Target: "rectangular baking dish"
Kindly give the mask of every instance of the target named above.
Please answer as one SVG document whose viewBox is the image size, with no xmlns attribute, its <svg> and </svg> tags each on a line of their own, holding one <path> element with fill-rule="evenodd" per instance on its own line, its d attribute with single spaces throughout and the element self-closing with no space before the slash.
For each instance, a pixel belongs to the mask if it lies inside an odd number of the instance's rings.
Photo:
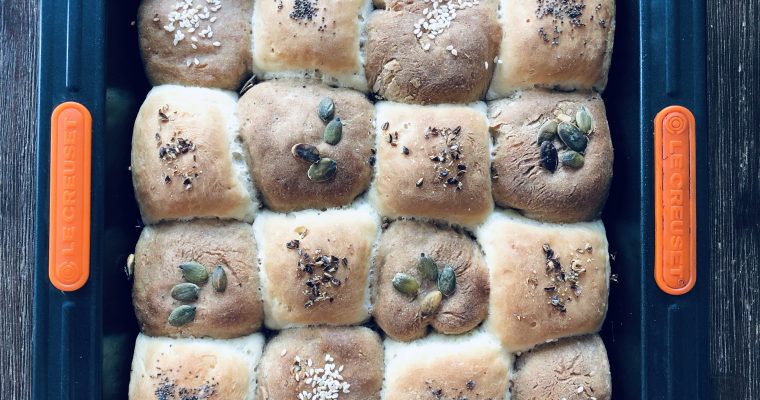
<svg viewBox="0 0 760 400">
<path fill-rule="evenodd" d="M 40 54 L 38 104 L 36 243 L 33 346 L 33 399 L 126 399 L 131 358 L 137 326 L 131 303 L 131 285 L 124 272 L 125 260 L 132 251 L 142 228 L 129 173 L 132 125 L 138 109 L 149 88 L 140 59 L 134 22 L 139 1 L 63 0 L 40 1 Z M 604 95 L 615 151 L 614 180 L 603 218 L 613 256 L 612 271 L 619 279 L 611 287 L 609 309 L 602 333 L 611 365 L 615 399 L 703 399 L 710 398 L 708 344 L 710 330 L 708 324 L 709 239 L 707 235 L 707 121 L 705 98 L 705 4 L 703 0 L 618 0 L 617 5 L 617 30 L 609 85 Z M 696 183 L 696 222 L 690 229 L 696 236 L 698 278 L 692 290 L 680 296 L 665 294 L 656 284 L 654 274 L 655 244 L 655 201 L 654 118 L 659 111 L 669 105 L 685 106 L 696 116 L 695 156 L 692 160 Z M 89 275 L 82 289 L 63 292 L 52 285 L 49 276 L 51 114 L 58 105 L 69 100 L 83 104 L 92 115 Z"/>
</svg>

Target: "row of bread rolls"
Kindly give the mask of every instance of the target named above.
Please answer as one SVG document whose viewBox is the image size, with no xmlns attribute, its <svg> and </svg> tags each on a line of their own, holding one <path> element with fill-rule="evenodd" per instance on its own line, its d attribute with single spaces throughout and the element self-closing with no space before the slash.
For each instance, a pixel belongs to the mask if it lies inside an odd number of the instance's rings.
<svg viewBox="0 0 760 400">
<path fill-rule="evenodd" d="M 391 101 L 422 104 L 439 103 L 463 103 L 503 97 L 519 90 L 537 88 L 602 91 L 606 85 L 615 28 L 615 8 L 613 0 L 585 4 L 581 1 L 535 2 L 520 0 L 396 0 L 378 3 L 380 9 L 373 11 L 371 0 L 329 1 L 316 2 L 299 0 L 218 0 L 208 1 L 144 0 L 140 8 L 138 18 L 140 45 L 148 77 L 154 85 L 175 84 L 236 90 L 253 72 L 260 79 L 291 77 L 308 77 L 336 86 L 350 87 Z"/>
<path fill-rule="evenodd" d="M 383 342 L 374 331 L 362 327 L 345 328 L 307 328 L 282 331 L 265 345 L 263 335 L 257 334 L 230 340 L 208 339 L 178 339 L 138 336 L 133 360 L 129 394 L 130 400 L 167 399 L 284 400 L 323 399 L 359 400 L 476 399 L 591 399 L 606 400 L 611 398 L 610 371 L 606 351 L 600 338 L 595 335 L 560 340 L 518 355 L 515 362 L 488 333 L 479 332 L 455 337 L 437 335 L 409 343 L 402 343 L 387 339 Z"/>
<path fill-rule="evenodd" d="M 294 80 L 260 82 L 247 90 L 239 100 L 232 93 L 210 89 L 169 86 L 157 86 L 148 95 L 137 116 L 132 141 L 132 177 L 144 223 L 197 218 L 221 218 L 252 222 L 259 207 L 258 198 L 269 209 L 280 212 L 347 206 L 367 190 L 374 206 L 382 216 L 423 218 L 472 228 L 482 223 L 496 205 L 517 210 L 530 218 L 555 222 L 591 221 L 598 218 L 605 203 L 612 175 L 613 151 L 603 102 L 598 94 L 525 91 L 502 100 L 464 105 L 411 105 L 387 102 L 373 104 L 358 92 Z M 324 140 L 327 125 L 318 114 L 319 103 L 329 98 L 334 105 L 334 124 L 339 117 L 342 133 L 338 141 L 331 144 Z M 324 181 L 310 176 L 314 160 L 295 157 L 296 145 L 309 149 L 309 156 L 333 160 L 334 174 Z M 547 125 L 554 129 L 547 138 Z"/>
</svg>

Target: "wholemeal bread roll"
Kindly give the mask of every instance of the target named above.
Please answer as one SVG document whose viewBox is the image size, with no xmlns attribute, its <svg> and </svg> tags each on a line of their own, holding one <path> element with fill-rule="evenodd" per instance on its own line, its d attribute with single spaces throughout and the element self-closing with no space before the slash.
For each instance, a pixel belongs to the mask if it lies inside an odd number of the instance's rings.
<svg viewBox="0 0 760 400">
<path fill-rule="evenodd" d="M 180 1 L 172 0 L 142 0 L 137 19 L 140 47 L 147 75 L 153 85 L 174 84 L 235 90 L 249 74 L 251 69 L 250 37 L 253 2 L 249 0 Z"/>
<path fill-rule="evenodd" d="M 308 77 L 336 86 L 348 87 L 366 92 L 367 86 L 363 68 L 364 22 L 372 8 L 371 0 L 349 0 L 338 2 L 318 3 L 301 0 L 254 1 L 253 32 L 253 67 L 257 78 L 268 79 L 286 77 Z"/>
<path fill-rule="evenodd" d="M 377 104 L 377 170 L 376 181 L 370 196 L 380 214 L 389 217 L 409 216 L 432 219 L 465 226 L 473 226 L 483 221 L 493 208 L 491 195 L 490 160 L 490 143 L 484 106 L 481 102 L 471 106 L 454 106 L 450 105 L 422 106 L 383 102 Z"/>
<path fill-rule="evenodd" d="M 370 329 L 362 327 L 333 327 L 329 328 L 313 328 L 293 329 L 282 331 L 267 344 L 259 369 L 258 400 L 293 399 L 305 400 L 309 399 L 338 398 L 342 400 L 379 400 L 383 377 L 383 355 L 382 344 L 378 335 Z M 339 393 L 338 397 L 320 397 L 328 394 L 333 395 Z"/>
<path fill-rule="evenodd" d="M 483 247 L 490 272 L 491 289 L 489 311 L 486 327 L 500 339 L 505 348 L 512 352 L 524 351 L 542 343 L 564 337 L 598 332 L 605 317 L 608 301 L 609 277 L 609 262 L 608 245 L 602 221 L 562 225 L 532 221 L 513 213 L 497 212 L 476 232 L 479 242 Z"/>
<path fill-rule="evenodd" d="M 239 103 L 238 114 L 252 175 L 266 205 L 274 211 L 291 211 L 309 208 L 329 208 L 348 204 L 368 187 L 372 178 L 372 154 L 374 143 L 374 107 L 362 94 L 346 89 L 332 89 L 322 85 L 306 84 L 300 80 L 264 82 L 254 86 L 244 94 Z M 292 147 L 300 142 L 317 148 L 321 157 L 329 157 L 337 162 L 335 177 L 325 182 L 314 182 L 307 176 L 311 163 L 294 157 Z M 342 139 L 335 145 L 327 144 L 324 139 L 326 124 L 318 115 L 319 103 L 326 98 L 331 98 L 334 104 L 334 116 L 342 119 Z"/>
<path fill-rule="evenodd" d="M 491 399 L 495 400 L 508 399 L 509 377 L 511 360 L 509 355 L 501 349 L 497 340 L 487 333 L 479 332 L 461 336 L 446 336 L 433 334 L 423 339 L 407 343 L 400 343 L 387 338 L 384 343 L 386 368 L 382 398 L 392 400 L 441 399 Z"/>
<path fill-rule="evenodd" d="M 419 1 L 406 4 L 397 1 L 388 11 L 376 11 L 371 15 L 367 27 L 366 64 L 365 68 L 370 89 L 380 97 L 392 101 L 423 104 L 430 103 L 466 103 L 483 99 L 495 67 L 501 32 L 494 9 L 478 2 L 425 2 Z M 449 21 L 447 26 L 436 27 L 430 26 L 438 19 Z"/>
<path fill-rule="evenodd" d="M 262 213 L 254 224 L 254 230 L 259 246 L 261 279 L 265 311 L 265 324 L 270 330 L 309 325 L 349 325 L 361 323 L 369 317 L 369 279 L 371 255 L 378 231 L 378 218 L 368 206 L 351 209 L 320 211 L 306 211 L 290 214 Z"/>
<path fill-rule="evenodd" d="M 537 87 L 567 90 L 577 89 L 603 91 L 606 85 L 612 51 L 615 26 L 615 0 L 603 0 L 585 4 L 579 0 L 562 1 L 552 0 L 539 3 L 521 0 L 501 0 L 501 9 L 503 32 L 498 64 L 489 91 L 489 98 L 501 98 L 517 90 Z"/>
<path fill-rule="evenodd" d="M 263 309 L 259 287 L 256 245 L 251 226 L 240 222 L 196 221 L 187 223 L 167 223 L 144 228 L 136 247 L 135 256 L 133 299 L 135 310 L 143 332 L 152 336 L 181 336 L 229 338 L 247 335 L 259 329 L 263 320 Z M 172 296 L 172 289 L 179 284 L 187 283 L 180 265 L 189 262 L 197 262 L 204 266 L 210 276 L 220 265 L 228 283 L 223 291 L 216 290 L 211 280 L 198 284 L 197 300 L 179 301 Z M 184 325 L 174 326 L 169 322 L 172 311 L 183 304 L 195 306 L 195 318 Z"/>
<path fill-rule="evenodd" d="M 530 218 L 555 222 L 574 222 L 598 219 L 605 203 L 613 173 L 613 149 L 604 105 L 599 94 L 583 93 L 560 93 L 541 91 L 527 91 L 516 94 L 510 98 L 489 103 L 489 124 L 496 143 L 492 167 L 498 178 L 492 181 L 494 199 L 497 205 L 518 210 Z M 551 142 L 558 151 L 558 164 L 554 172 L 547 168 L 542 157 L 542 149 L 538 142 L 541 129 L 547 124 L 568 121 L 577 127 L 576 115 L 581 108 L 589 112 L 592 124 L 591 133 L 582 135 L 587 138 L 587 146 L 582 154 L 584 159 L 582 167 L 563 165 L 562 158 L 568 156 L 568 146 L 556 135 Z"/>
<path fill-rule="evenodd" d="M 238 125 L 235 116 L 236 99 L 233 93 L 215 90 L 174 86 L 160 86 L 152 89 L 139 111 L 133 131 L 131 167 L 133 182 L 143 221 L 148 225 L 164 220 L 184 220 L 203 217 L 212 217 L 252 221 L 255 210 L 252 182 L 248 176 L 242 149 L 237 136 Z"/>
<path fill-rule="evenodd" d="M 461 334 L 474 328 L 487 316 L 489 287 L 488 272 L 481 250 L 471 238 L 452 229 L 415 221 L 398 221 L 393 223 L 384 231 L 378 246 L 375 264 L 377 279 L 373 287 L 373 315 L 377 323 L 387 335 L 397 340 L 409 341 L 426 335 L 428 324 L 438 331 L 447 334 Z M 431 261 L 437 263 L 436 274 L 440 274 L 444 266 L 451 266 L 456 273 L 455 288 L 453 294 L 443 297 L 439 306 L 431 308 L 430 298 L 426 301 L 427 296 L 438 296 L 432 292 L 439 291 L 436 279 L 422 275 L 419 264 Z M 392 282 L 397 273 L 405 273 L 415 278 L 421 285 L 416 296 L 402 293 L 395 289 Z"/>
<path fill-rule="evenodd" d="M 557 342 L 543 345 L 523 354 L 517 358 L 513 375 L 512 400 L 551 399 L 583 400 L 588 399 L 607 400 L 611 398 L 611 385 L 610 366 L 604 345 L 598 334 L 580 337 L 564 339 Z"/>
<path fill-rule="evenodd" d="M 151 337 L 141 334 L 137 337 L 132 365 L 129 389 L 129 400 L 184 399 L 201 399 L 252 400 L 256 398 L 256 367 L 261 357 L 264 341 L 263 335 L 257 334 L 230 340 L 208 339 L 178 339 Z"/>
</svg>

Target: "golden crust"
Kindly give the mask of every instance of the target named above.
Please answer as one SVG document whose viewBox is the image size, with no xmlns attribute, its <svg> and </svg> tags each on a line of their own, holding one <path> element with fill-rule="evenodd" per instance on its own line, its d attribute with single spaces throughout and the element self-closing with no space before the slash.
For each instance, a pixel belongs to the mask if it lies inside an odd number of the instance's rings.
<svg viewBox="0 0 760 400">
<path fill-rule="evenodd" d="M 192 33 L 182 30 L 185 34 L 185 38 L 174 45 L 175 31 L 169 32 L 164 27 L 170 25 L 169 14 L 174 11 L 175 0 L 143 0 L 139 9 L 137 21 L 141 51 L 147 75 L 153 85 L 174 84 L 203 87 L 212 87 L 235 90 L 250 72 L 251 68 L 250 40 L 251 34 L 251 18 L 253 5 L 251 0 L 228 0 L 215 12 L 209 10 L 209 18 L 217 18 L 213 24 L 209 19 L 200 20 L 200 28 Z M 209 25 L 213 30 L 213 35 L 210 39 L 198 34 Z M 198 39 L 193 42 L 192 37 Z M 220 46 L 215 46 L 216 41 Z"/>
<path fill-rule="evenodd" d="M 247 150 L 251 174 L 267 206 L 276 211 L 291 211 L 309 208 L 329 208 L 348 204 L 368 187 L 372 178 L 371 151 L 374 145 L 374 107 L 362 94 L 350 90 L 329 88 L 323 85 L 306 84 L 298 80 L 265 82 L 254 86 L 240 99 L 238 110 L 242 136 Z M 317 146 L 321 156 L 334 159 L 338 164 L 338 170 L 335 178 L 328 182 L 316 183 L 307 178 L 309 164 L 293 157 L 291 149 L 297 142 Z M 324 142 L 323 136 L 326 124 L 318 117 L 317 110 L 318 105 L 325 96 L 332 98 L 336 106 L 335 115 L 341 118 L 343 125 L 342 140 L 336 145 L 330 145 Z"/>
<path fill-rule="evenodd" d="M 439 332 L 447 334 L 461 334 L 474 328 L 487 316 L 489 287 L 488 272 L 481 250 L 473 240 L 448 228 L 438 228 L 429 224 L 412 221 L 396 221 L 383 234 L 378 247 L 375 262 L 377 279 L 373 287 L 373 317 L 386 334 L 397 340 L 412 340 L 425 335 L 429 325 Z M 416 268 L 421 252 L 433 258 L 440 267 L 451 265 L 457 273 L 456 290 L 452 296 L 444 298 L 437 312 L 429 317 L 421 318 L 420 304 L 426 293 L 437 289 L 436 282 L 428 282 L 421 278 Z M 395 290 L 391 282 L 397 272 L 409 273 L 422 283 L 420 294 L 414 299 Z"/>
<path fill-rule="evenodd" d="M 493 196 L 497 205 L 507 208 L 514 208 L 530 218 L 554 222 L 573 222 L 593 220 L 599 217 L 606 201 L 613 173 L 614 154 L 604 104 L 599 94 L 587 93 L 555 93 L 538 90 L 522 92 L 510 98 L 489 103 L 489 124 L 496 143 L 492 165 L 499 178 L 493 181 Z M 575 112 L 583 105 L 590 111 L 594 121 L 594 131 L 590 134 L 583 167 L 575 169 L 560 165 L 554 174 L 540 166 L 540 148 L 537 144 L 538 130 L 547 119 L 555 119 L 555 113 L 562 113 L 575 119 Z M 557 138 L 554 143 L 560 150 L 560 157 L 565 146 Z"/>
<path fill-rule="evenodd" d="M 312 391 L 312 387 L 302 379 L 296 381 L 292 371 L 297 357 L 305 362 L 311 358 L 313 368 L 324 368 L 327 353 L 333 358 L 336 369 L 343 367 L 341 374 L 344 382 L 350 384 L 349 393 L 340 393 L 340 399 L 351 400 L 379 400 L 383 377 L 383 351 L 379 336 L 371 330 L 363 327 L 336 327 L 332 328 L 314 328 L 292 329 L 283 331 L 268 343 L 260 364 L 258 382 L 258 400 L 294 399 L 304 390 Z"/>
<path fill-rule="evenodd" d="M 167 336 L 231 338 L 249 334 L 258 330 L 263 320 L 263 309 L 259 287 L 256 245 L 250 225 L 236 222 L 225 223 L 214 221 L 198 221 L 186 223 L 171 223 L 145 227 L 135 249 L 135 261 L 133 295 L 134 307 L 143 332 L 152 336 Z M 183 303 L 172 298 L 170 293 L 173 286 L 184 281 L 179 265 L 188 261 L 196 261 L 206 266 L 210 274 L 217 265 L 223 265 L 228 279 L 227 289 L 223 292 L 215 292 L 210 282 L 201 286 L 198 300 L 192 303 L 197 307 L 195 320 L 178 328 L 168 324 L 168 317 L 172 310 Z"/>
</svg>

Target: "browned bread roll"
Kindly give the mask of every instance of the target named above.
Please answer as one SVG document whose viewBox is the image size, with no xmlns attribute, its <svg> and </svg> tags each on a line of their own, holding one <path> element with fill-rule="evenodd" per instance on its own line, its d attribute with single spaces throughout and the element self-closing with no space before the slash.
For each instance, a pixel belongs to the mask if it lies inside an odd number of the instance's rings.
<svg viewBox="0 0 760 400">
<path fill-rule="evenodd" d="M 252 175 L 267 207 L 277 211 L 290 211 L 309 208 L 329 208 L 348 204 L 368 187 L 372 178 L 372 151 L 374 144 L 374 107 L 362 94 L 347 89 L 332 89 L 322 85 L 306 84 L 300 80 L 264 82 L 254 86 L 239 100 L 238 115 Z M 307 176 L 311 163 L 294 157 L 292 148 L 299 143 L 315 146 L 321 157 L 329 157 L 337 162 L 335 177 L 325 182 L 315 182 Z M 326 124 L 318 115 L 318 106 L 325 97 L 332 99 L 334 106 L 334 116 L 340 118 L 342 125 L 341 140 L 335 145 L 325 143 L 324 135 Z"/>
<path fill-rule="evenodd" d="M 461 334 L 474 328 L 487 316 L 489 287 L 488 272 L 482 252 L 476 243 L 464 234 L 445 227 L 438 228 L 430 224 L 414 221 L 398 221 L 393 223 L 384 231 L 377 250 L 375 264 L 377 279 L 373 287 L 373 315 L 377 323 L 387 335 L 397 340 L 409 341 L 426 335 L 428 325 L 445 334 Z M 436 279 L 429 274 L 429 261 L 436 263 L 435 276 L 439 276 L 446 265 L 452 267 L 456 274 L 453 294 L 439 297 L 435 292 L 440 290 Z M 405 294 L 394 288 L 393 281 L 397 273 L 404 273 L 413 277 L 421 285 L 417 295 Z"/>
<path fill-rule="evenodd" d="M 263 320 L 263 309 L 259 287 L 256 246 L 251 226 L 240 222 L 196 221 L 187 223 L 168 223 L 144 228 L 136 247 L 135 256 L 133 299 L 135 310 L 143 332 L 152 336 L 181 336 L 231 338 L 249 334 L 259 329 Z M 179 265 L 189 262 L 197 262 L 205 267 L 207 274 L 212 275 L 219 265 L 224 272 L 227 287 L 222 291 L 217 290 L 211 279 L 190 288 Z M 190 322 L 177 326 L 170 323 L 171 313 L 181 305 L 195 306 L 195 317 Z M 176 299 L 173 290 L 179 284 L 185 285 L 185 295 L 198 299 L 181 301 Z"/>
<path fill-rule="evenodd" d="M 497 336 L 508 351 L 515 352 L 527 350 L 538 344 L 563 337 L 598 332 L 604 319 L 608 303 L 609 277 L 609 262 L 608 245 L 602 221 L 562 225 L 532 221 L 513 213 L 496 212 L 476 231 L 479 242 L 483 247 L 490 272 L 491 289 L 488 319 L 485 326 Z"/>
<path fill-rule="evenodd" d="M 250 72 L 251 68 L 250 38 L 251 34 L 251 19 L 253 4 L 252 0 L 216 0 L 210 1 L 142 0 L 137 19 L 140 45 L 147 75 L 153 85 L 176 84 L 189 86 L 212 87 L 233 90 L 237 89 Z"/>
<path fill-rule="evenodd" d="M 260 333 L 231 340 L 205 339 L 176 339 L 146 336 L 141 334 L 137 337 L 132 365 L 129 389 L 129 400 L 189 399 L 254 400 L 256 393 L 256 376 L 255 369 L 261 357 L 265 339 Z"/>
<path fill-rule="evenodd" d="M 577 89 L 603 91 L 606 85 L 612 51 L 615 26 L 615 0 L 602 0 L 591 3 L 575 0 L 538 2 L 519 0 L 501 0 L 503 35 L 498 63 L 489 92 L 489 98 L 500 98 L 517 90 L 538 87 L 565 90 Z"/>
<path fill-rule="evenodd" d="M 585 93 L 561 93 L 541 91 L 527 91 L 516 94 L 510 98 L 489 103 L 489 124 L 496 143 L 492 167 L 498 178 L 492 181 L 494 199 L 497 205 L 518 210 L 530 218 L 555 222 L 573 222 L 593 220 L 599 217 L 606 201 L 613 173 L 613 149 L 604 104 L 599 94 Z M 578 152 L 583 165 L 572 164 L 576 159 L 564 159 L 572 155 L 578 158 L 557 134 L 550 141 L 557 151 L 557 165 L 554 172 L 547 166 L 539 140 L 546 125 L 566 122 L 578 128 L 577 115 L 579 110 L 588 111 L 592 128 L 588 134 L 580 130 L 576 131 L 587 144 L 583 152 Z"/>
<path fill-rule="evenodd" d="M 298 326 L 313 325 L 349 325 L 363 323 L 369 316 L 369 291 L 368 284 L 372 250 L 378 231 L 378 218 L 368 206 L 351 209 L 320 211 L 306 211 L 290 214 L 261 213 L 253 225 L 260 251 L 261 277 L 265 311 L 265 325 L 273 330 Z"/>
<path fill-rule="evenodd" d="M 379 336 L 371 330 L 363 327 L 335 327 L 331 328 L 314 328 L 292 329 L 283 331 L 268 343 L 258 369 L 258 400 L 338 398 L 342 400 L 379 400 L 383 379 L 383 349 Z M 339 397 L 318 397 L 326 394 L 333 395 L 339 392 Z"/>
<path fill-rule="evenodd" d="M 364 74 L 361 48 L 364 44 L 363 29 L 364 21 L 372 8 L 371 0 L 346 0 L 338 2 L 319 3 L 299 0 L 254 1 L 253 66 L 257 77 L 264 79 L 307 76 L 334 86 L 348 87 L 366 92 L 367 86 Z"/>
<path fill-rule="evenodd" d="M 375 184 L 370 196 L 376 208 L 382 215 L 394 218 L 403 216 L 426 218 L 466 226 L 474 226 L 483 221 L 492 210 L 489 148 L 490 144 L 484 105 L 480 102 L 470 106 L 454 106 L 450 105 L 422 106 L 384 102 L 377 104 L 377 171 Z"/>
<path fill-rule="evenodd" d="M 509 379 L 511 359 L 507 353 L 501 349 L 497 340 L 487 333 L 476 332 L 460 336 L 447 336 L 432 334 L 423 339 L 407 343 L 400 343 L 387 338 L 384 343 L 386 368 L 383 392 L 383 398 L 397 400 L 437 399 L 487 399 L 498 400 L 508 398 Z"/>
<path fill-rule="evenodd" d="M 606 400 L 611 399 L 611 385 L 610 366 L 604 345 L 598 334 L 574 338 L 570 338 L 543 345 L 523 354 L 517 358 L 513 375 L 512 400 L 562 399 L 573 400 L 589 399 Z"/>
<path fill-rule="evenodd" d="M 409 103 L 466 103 L 482 99 L 488 87 L 495 65 L 501 33 L 495 10 L 485 4 L 449 1 L 431 3 L 419 1 L 410 4 L 396 3 L 386 11 L 377 11 L 372 14 L 367 26 L 366 64 L 365 68 L 370 89 L 382 98 L 393 101 Z M 448 27 L 441 21 L 440 26 L 432 27 L 438 19 L 448 20 Z"/>
<path fill-rule="evenodd" d="M 206 217 L 252 221 L 256 207 L 252 196 L 253 190 L 252 183 L 247 173 L 242 147 L 237 138 L 238 125 L 234 113 L 236 106 L 236 98 L 233 93 L 216 90 L 175 86 L 159 86 L 151 90 L 138 113 L 133 131 L 131 168 L 134 188 L 144 223 L 150 224 L 165 220 L 188 219 Z"/>
</svg>

